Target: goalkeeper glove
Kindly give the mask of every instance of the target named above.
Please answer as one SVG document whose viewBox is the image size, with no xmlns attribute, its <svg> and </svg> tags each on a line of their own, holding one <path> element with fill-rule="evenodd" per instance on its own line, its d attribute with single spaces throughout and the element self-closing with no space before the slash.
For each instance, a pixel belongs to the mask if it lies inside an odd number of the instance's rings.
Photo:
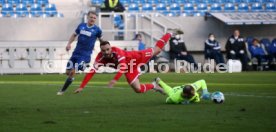
<svg viewBox="0 0 276 132">
<path fill-rule="evenodd" d="M 208 91 L 207 89 L 203 89 L 203 93 L 201 97 L 201 98 L 205 100 L 209 100 L 211 96 L 211 95 Z"/>
</svg>

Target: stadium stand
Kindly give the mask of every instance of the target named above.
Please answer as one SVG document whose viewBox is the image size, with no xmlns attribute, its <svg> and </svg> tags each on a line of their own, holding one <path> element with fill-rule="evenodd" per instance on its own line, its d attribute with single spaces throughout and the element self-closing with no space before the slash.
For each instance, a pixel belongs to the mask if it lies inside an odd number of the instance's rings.
<svg viewBox="0 0 276 132">
<path fill-rule="evenodd" d="M 197 3 L 197 11 L 196 16 L 205 16 L 208 11 L 207 4 L 203 3 L 199 3 L 198 5 Z"/>
<path fill-rule="evenodd" d="M 43 6 L 46 6 L 44 5 L 49 4 L 49 1 L 47 0 L 38 0 L 36 1 L 38 5 L 39 4 Z"/>
<path fill-rule="evenodd" d="M 166 4 L 162 3 L 158 3 L 156 6 L 156 11 L 161 12 L 167 11 Z"/>
<path fill-rule="evenodd" d="M 235 12 L 235 5 L 232 3 L 225 3 L 224 8 L 224 12 Z"/>
<path fill-rule="evenodd" d="M 248 12 L 249 11 L 249 7 L 247 3 L 239 3 L 238 6 L 238 11 L 241 12 Z"/>
<path fill-rule="evenodd" d="M 22 4 L 24 4 L 28 6 L 32 6 L 32 4 L 35 4 L 35 1 L 33 0 L 22 0 Z"/>
<path fill-rule="evenodd" d="M 91 3 L 92 5 L 101 6 L 101 5 L 103 2 L 103 0 L 91 0 Z M 124 2 L 126 1 L 127 4 L 129 2 L 125 0 L 123 0 L 119 2 L 125 1 Z M 122 4 L 123 4 L 123 3 L 122 2 Z M 125 4 L 124 3 L 124 5 L 125 5 Z"/>
<path fill-rule="evenodd" d="M 276 7 L 274 3 L 266 3 L 265 6 L 265 11 L 270 12 L 275 12 L 276 11 Z"/>
<path fill-rule="evenodd" d="M 264 45 L 267 52 L 270 53 L 270 49 L 269 48 L 271 43 L 269 39 L 267 38 L 263 38 L 263 40 L 262 38 L 260 42 Z"/>
<path fill-rule="evenodd" d="M 145 12 L 152 12 L 153 10 L 153 8 L 151 4 L 150 3 L 146 3 L 142 5 L 142 11 Z"/>
<path fill-rule="evenodd" d="M 213 3 L 212 5 L 211 3 L 210 12 L 222 12 L 222 8 L 221 4 L 217 3 Z"/>
<path fill-rule="evenodd" d="M 139 12 L 139 7 L 137 3 L 130 3 L 128 6 L 128 12 Z"/>
<path fill-rule="evenodd" d="M 38 17 L 42 16 L 43 18 L 52 17 L 63 17 L 63 14 L 57 12 L 57 10 L 55 4 L 51 4 L 48 0 L 0 0 L 0 5 L 2 6 L 1 11 L 1 17 L 7 17 L 18 18 L 27 17 L 31 18 L 34 17 Z"/>
<path fill-rule="evenodd" d="M 262 7 L 262 4 L 260 3 L 252 3 L 251 7 L 251 11 L 254 12 L 259 12 L 264 11 Z"/>
<path fill-rule="evenodd" d="M 184 13 L 188 16 L 193 16 L 195 11 L 195 9 L 192 3 L 188 3 L 184 4 L 184 9 L 183 13 Z"/>
<path fill-rule="evenodd" d="M 168 16 L 179 16 L 181 12 L 181 8 L 179 4 L 177 3 L 171 3 L 170 6 L 170 13 L 172 13 L 172 14 Z"/>
<path fill-rule="evenodd" d="M 225 40 L 229 32 L 233 30 L 233 27 L 237 27 L 244 31 L 245 36 L 251 35 L 259 38 L 266 37 L 270 40 L 273 35 L 273 25 L 268 25 L 261 27 L 258 24 L 256 29 L 250 26 L 246 27 L 240 26 L 228 26 L 212 17 L 207 20 L 202 19 L 202 17 L 182 17 L 185 16 L 200 16 L 196 14 L 201 10 L 199 5 L 206 5 L 202 12 L 219 13 L 223 16 L 230 19 L 237 19 L 242 26 L 243 24 L 242 20 L 248 20 L 252 13 L 263 20 L 267 18 L 271 19 L 275 13 L 275 3 L 263 0 L 258 6 L 254 4 L 260 2 L 256 0 L 240 1 L 216 0 L 173 0 L 164 2 L 160 0 L 120 0 L 121 2 L 125 1 L 124 7 L 125 6 L 127 10 L 131 3 L 135 3 L 137 5 L 134 12 L 142 13 L 149 12 L 160 12 L 169 17 L 162 16 L 152 18 L 149 16 L 142 18 L 127 17 L 128 12 L 126 9 L 124 20 L 126 23 L 125 29 L 123 30 L 126 40 L 131 40 L 133 32 L 141 32 L 145 36 L 147 47 L 152 46 L 156 40 L 154 37 L 164 33 L 169 26 L 174 28 L 182 27 L 186 33 L 183 37 L 189 49 L 191 49 L 191 54 L 195 55 L 195 59 L 200 61 L 202 50 L 201 46 L 203 41 L 206 39 L 206 34 L 213 31 L 218 34 L 218 38 L 222 45 L 222 51 L 223 49 Z M 80 17 L 85 14 L 86 7 L 75 14 L 68 12 L 67 14 L 71 13 L 73 17 L 71 18 L 64 18 L 64 21 L 53 19 L 46 20 L 44 19 L 23 20 L 19 23 L 23 23 L 22 26 L 12 19 L 6 19 L 1 22 L 1 28 L 2 32 L 0 35 L 6 37 L 1 37 L 1 41 L 36 41 L 37 49 L 42 45 L 45 49 L 37 50 L 37 54 L 35 66 L 39 59 L 46 59 L 42 56 L 42 52 L 46 52 L 49 41 L 62 41 L 54 44 L 62 47 L 57 48 L 56 54 L 57 58 L 56 64 L 61 64 L 57 61 L 63 60 L 67 60 L 64 50 L 64 47 L 68 38 L 74 30 L 72 27 L 74 27 L 81 21 Z M 56 2 L 50 1 L 44 2 L 44 4 L 38 2 L 40 0 L 35 0 L 33 4 L 28 5 L 23 3 L 23 0 L 20 0 L 20 3 L 15 6 L 12 5 L 12 11 L 5 12 L 0 8 L 1 13 L 3 17 L 21 18 L 22 17 L 36 17 L 36 14 L 31 14 L 31 7 L 35 4 L 41 5 L 42 13 L 38 15 L 41 18 L 46 18 L 53 17 L 50 13 L 54 12 L 56 17 L 63 16 L 56 11 L 63 11 Z M 113 17 L 100 17 L 97 21 L 99 25 L 103 28 L 104 36 L 107 40 L 114 40 L 114 34 L 119 31 L 114 31 Z M 246 3 L 248 7 L 248 11 L 239 13 L 238 5 L 242 3 Z M 14 26 L 10 26 L 13 28 L 8 28 L 11 24 L 15 25 L 24 30 L 24 34 L 13 33 Z M 225 5 L 228 3 L 232 4 L 233 10 L 225 13 Z M 46 5 L 54 3 L 56 7 L 54 10 L 50 9 L 46 11 Z M 19 48 L 22 44 L 18 45 L 15 45 L 14 50 L 25 52 L 25 50 Z M 37 30 L 35 29 L 40 28 L 42 33 L 32 34 Z M 23 9 L 24 5 L 27 7 L 28 13 Z M 69 2 L 67 1 L 59 0 L 63 4 Z M 175 11 L 173 5 L 177 3 L 177 8 Z M 260 4 L 263 8 L 263 12 L 259 10 Z M 96 0 L 91 0 L 91 2 L 94 6 Z M 13 36 L 13 38 L 2 35 L 6 33 L 9 36 Z M 7 0 L 3 0 L 3 5 L 7 3 Z M 266 15 L 264 17 L 258 16 L 260 14 Z M 181 26 L 176 26 L 173 22 L 177 23 Z M 161 8 L 158 9 L 158 5 L 162 5 Z M 153 26 L 149 24 L 155 23 L 157 24 Z M 40 42 L 46 40 L 46 44 Z M 104 0 L 99 0 L 100 4 Z M 258 30 L 262 30 L 264 31 L 256 32 Z M 22 7 L 18 6 L 22 3 Z M 180 14 L 174 13 L 176 12 L 180 12 Z M 41 26 L 41 24 L 48 26 Z M 150 38 L 152 34 L 153 39 Z M 9 46 L 10 42 L 6 45 Z M 241 20 L 240 18 L 246 18 Z M 32 22 L 30 24 L 26 22 Z M 57 26 L 59 30 L 56 30 Z M 59 70 L 63 72 L 65 70 Z M 35 24 L 40 24 L 39 26 Z"/>
<path fill-rule="evenodd" d="M 3 5 L 2 8 L 2 12 L 13 12 L 13 6 L 10 4 L 7 3 Z"/>
<path fill-rule="evenodd" d="M 148 12 L 146 13 L 154 12 L 158 12 L 165 15 L 171 14 L 168 16 L 205 16 L 206 14 L 210 16 L 209 13 L 244 13 L 245 17 L 252 12 L 256 13 L 263 12 L 276 12 L 275 5 L 275 0 L 135 0 L 137 1 L 131 0 L 121 0 L 120 2 L 125 6 L 128 12 Z M 233 15 L 233 18 L 239 17 L 239 21 L 243 21 L 243 14 L 231 14 L 231 18 Z M 101 4 L 104 0 L 91 0 L 92 5 L 97 5 Z M 266 14 L 260 14 L 252 15 L 254 16 L 266 16 Z M 240 22 L 234 24 L 248 24 L 245 22 Z M 270 22 L 262 22 L 259 24 L 270 24 Z M 219 20 L 224 19 L 223 17 Z M 251 24 L 253 23 L 255 22 L 251 22 Z M 212 15 L 215 17 L 217 16 Z M 255 23 L 258 24 L 260 23 Z"/>
</svg>

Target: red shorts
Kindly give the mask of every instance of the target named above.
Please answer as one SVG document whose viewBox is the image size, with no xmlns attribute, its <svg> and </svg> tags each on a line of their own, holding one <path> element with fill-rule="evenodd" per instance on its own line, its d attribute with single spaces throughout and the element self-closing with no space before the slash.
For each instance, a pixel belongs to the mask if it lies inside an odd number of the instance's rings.
<svg viewBox="0 0 276 132">
<path fill-rule="evenodd" d="M 137 53 L 137 58 L 132 58 L 137 60 L 134 63 L 134 65 L 129 65 L 128 70 L 125 74 L 127 80 L 129 84 L 131 84 L 139 77 L 140 73 L 140 66 L 149 62 L 153 55 L 153 49 L 151 48 L 149 48 L 147 49 L 135 52 L 136 55 Z"/>
</svg>

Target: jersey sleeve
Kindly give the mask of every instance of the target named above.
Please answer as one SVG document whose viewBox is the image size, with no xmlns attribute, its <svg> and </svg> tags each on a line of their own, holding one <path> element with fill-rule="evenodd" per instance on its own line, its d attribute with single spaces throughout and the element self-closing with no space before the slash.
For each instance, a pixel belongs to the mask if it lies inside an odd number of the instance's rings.
<svg viewBox="0 0 276 132">
<path fill-rule="evenodd" d="M 116 52 L 118 60 L 118 65 L 117 69 L 119 69 L 119 72 L 124 73 L 126 72 L 128 67 L 127 66 L 126 61 L 126 57 L 123 50 L 119 49 L 120 48 L 113 47 L 113 50 Z"/>
<path fill-rule="evenodd" d="M 200 102 L 200 97 L 198 93 L 194 93 L 196 94 L 190 99 L 189 98 L 189 102 L 196 103 Z"/>
<path fill-rule="evenodd" d="M 99 32 L 98 30 L 97 38 L 100 38 L 98 39 L 102 38 L 102 30 L 99 28 L 98 27 Z"/>
<path fill-rule="evenodd" d="M 79 35 L 80 34 L 80 30 L 81 24 L 79 24 L 77 28 L 75 30 L 75 34 Z"/>
<path fill-rule="evenodd" d="M 116 72 L 118 73 L 114 76 L 113 80 L 119 81 L 117 80 L 119 80 L 123 73 L 121 72 Z"/>
<path fill-rule="evenodd" d="M 192 84 L 191 83 L 192 86 L 195 90 L 196 91 L 200 90 L 198 89 L 207 90 L 207 85 L 205 81 L 206 80 L 201 79 L 203 80 L 199 80 L 195 82 Z"/>
<path fill-rule="evenodd" d="M 93 68 L 96 70 L 98 70 L 98 68 L 104 65 L 103 60 L 103 55 L 100 53 L 98 53 L 96 57 L 95 61 L 93 65 Z"/>
</svg>

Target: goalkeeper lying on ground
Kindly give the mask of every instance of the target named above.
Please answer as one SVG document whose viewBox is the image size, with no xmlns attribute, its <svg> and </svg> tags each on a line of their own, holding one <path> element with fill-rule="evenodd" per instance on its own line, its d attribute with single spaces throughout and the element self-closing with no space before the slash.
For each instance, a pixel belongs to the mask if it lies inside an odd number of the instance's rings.
<svg viewBox="0 0 276 132">
<path fill-rule="evenodd" d="M 178 86 L 172 88 L 169 86 L 159 78 L 156 78 L 155 81 L 157 85 L 155 86 L 157 87 L 161 87 L 164 91 L 165 94 L 168 95 L 167 100 L 166 98 L 166 103 L 173 104 L 183 104 L 196 103 L 200 102 L 200 98 L 204 98 L 202 99 L 209 100 L 210 98 L 210 94 L 207 89 L 207 86 L 205 80 L 199 80 L 191 84 L 184 85 Z M 200 89 L 202 89 L 202 96 L 200 97 L 198 91 Z"/>
</svg>

